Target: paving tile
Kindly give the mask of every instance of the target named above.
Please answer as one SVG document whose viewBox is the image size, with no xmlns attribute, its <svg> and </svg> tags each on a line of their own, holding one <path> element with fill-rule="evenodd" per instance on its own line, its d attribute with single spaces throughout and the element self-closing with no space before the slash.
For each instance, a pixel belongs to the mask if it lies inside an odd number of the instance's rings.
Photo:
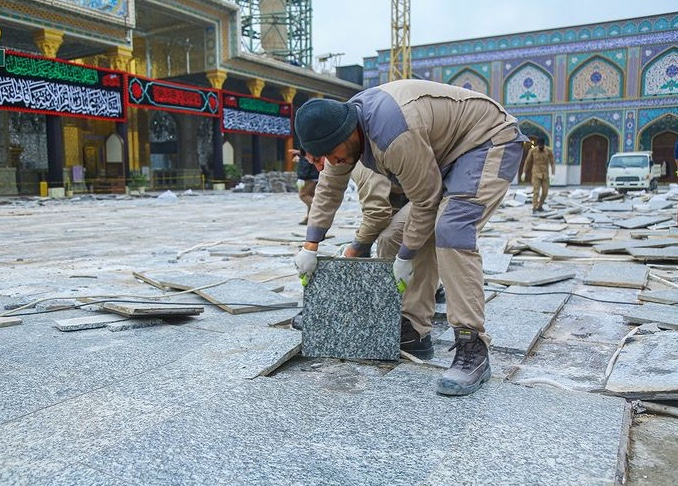
<svg viewBox="0 0 678 486">
<path fill-rule="evenodd" d="M 642 301 L 649 302 L 653 302 L 663 304 L 675 305 L 678 304 L 678 289 L 664 289 L 660 290 L 648 290 L 638 293 L 638 299 Z"/>
<path fill-rule="evenodd" d="M 659 239 L 647 238 L 649 239 L 638 240 L 638 239 L 617 241 L 606 243 L 597 244 L 592 248 L 599 253 L 631 253 L 627 250 L 635 248 L 644 248 L 665 247 L 674 245 L 678 245 L 678 239 L 674 238 L 665 238 Z"/>
<path fill-rule="evenodd" d="M 103 314 L 97 315 L 89 315 L 75 318 L 54 320 L 55 326 L 58 329 L 65 332 L 100 328 L 105 327 L 109 324 L 126 320 L 128 318 L 117 315 Z"/>
<path fill-rule="evenodd" d="M 625 343 L 615 362 L 605 388 L 608 392 L 628 398 L 656 400 L 678 400 L 678 331 L 669 330 L 657 332 L 652 334 L 635 335 Z"/>
<path fill-rule="evenodd" d="M 522 240 L 521 242 L 527 246 L 527 247 L 536 252 L 554 259 L 563 259 L 578 258 L 585 256 L 582 252 L 571 250 L 562 245 L 540 241 L 536 241 Z"/>
<path fill-rule="evenodd" d="M 647 262 L 678 261 L 678 246 L 673 247 L 659 248 L 632 248 L 628 250 L 628 253 L 636 260 Z"/>
<path fill-rule="evenodd" d="M 22 320 L 20 317 L 13 317 L 9 316 L 11 317 L 0 317 L 0 328 L 12 326 L 21 324 Z"/>
<path fill-rule="evenodd" d="M 323 357 L 392 360 L 399 359 L 401 299 L 396 289 L 392 272 L 392 261 L 372 259 L 320 258 L 314 275 L 304 292 L 304 321 L 302 354 L 307 357 Z"/>
<path fill-rule="evenodd" d="M 649 270 L 645 265 L 635 263 L 617 262 L 600 262 L 594 264 L 584 279 L 584 283 L 588 285 L 634 288 L 641 289 L 645 286 L 647 281 Z"/>
<path fill-rule="evenodd" d="M 673 219 L 673 215 L 665 214 L 667 215 L 647 216 L 640 216 L 619 220 L 614 220 L 613 223 L 618 226 L 628 229 L 634 229 L 646 227 Z"/>
<path fill-rule="evenodd" d="M 629 413 L 625 401 L 616 397 L 519 386 L 492 380 L 473 396 L 461 398 L 441 397 L 431 390 L 440 371 L 402 364 L 382 378 L 374 378 L 360 393 L 342 393 L 296 380 L 262 378 L 250 381 L 224 382 L 212 394 L 158 413 L 155 406 L 124 396 L 124 389 L 99 393 L 87 409 L 81 400 L 70 404 L 71 417 L 64 417 L 66 406 L 44 412 L 37 420 L 24 419 L 3 433 L 7 459 L 62 461 L 71 465 L 60 474 L 67 477 L 96 477 L 92 469 L 122 484 L 213 484 L 216 478 L 227 484 L 269 485 L 275 477 L 275 484 L 317 484 L 330 485 L 367 484 L 375 486 L 467 484 L 530 484 L 537 478 L 542 485 L 615 484 Z M 21 442 L 20 434 L 39 426 L 41 433 L 30 432 L 34 441 Z M 134 428 L 121 428 L 136 416 Z M 427 410 L 426 414 L 411 414 L 414 408 Z M 426 455 L 412 454 L 412 450 L 426 450 Z"/>
<path fill-rule="evenodd" d="M 485 276 L 485 282 L 499 283 L 505 285 L 522 285 L 526 286 L 541 285 L 557 282 L 575 277 L 576 273 L 570 270 L 560 269 L 547 268 L 539 270 L 533 269 L 517 270 L 495 275 Z"/>
<path fill-rule="evenodd" d="M 637 324 L 652 323 L 656 323 L 662 327 L 667 328 L 678 329 L 678 307 L 670 305 L 655 303 L 646 303 L 640 306 L 636 306 L 624 312 L 624 320 L 628 323 Z"/>
</svg>

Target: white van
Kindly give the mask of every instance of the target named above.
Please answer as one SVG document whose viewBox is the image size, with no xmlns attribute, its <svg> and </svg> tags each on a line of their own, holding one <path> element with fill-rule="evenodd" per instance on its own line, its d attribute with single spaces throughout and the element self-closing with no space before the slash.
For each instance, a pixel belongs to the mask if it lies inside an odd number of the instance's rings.
<svg viewBox="0 0 678 486">
<path fill-rule="evenodd" d="M 621 152 L 613 155 L 608 163 L 606 179 L 608 188 L 615 188 L 621 192 L 625 192 L 629 190 L 646 190 L 653 191 L 657 189 L 658 180 L 662 175 L 662 165 L 655 163 L 652 158 L 652 152 L 648 151 L 641 152 Z"/>
</svg>

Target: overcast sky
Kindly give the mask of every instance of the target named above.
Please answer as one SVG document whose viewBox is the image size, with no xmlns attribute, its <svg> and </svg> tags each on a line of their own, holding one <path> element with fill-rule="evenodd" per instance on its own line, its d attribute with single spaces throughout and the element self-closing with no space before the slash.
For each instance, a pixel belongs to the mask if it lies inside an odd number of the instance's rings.
<svg viewBox="0 0 678 486">
<path fill-rule="evenodd" d="M 678 12 L 678 1 L 673 0 L 451 0 L 410 0 L 410 46 L 509 34 L 618 20 L 674 12 Z M 391 48 L 391 0 L 312 0 L 313 15 L 312 22 L 313 57 L 330 53 L 343 55 L 334 59 L 336 65 L 363 64 L 363 57 L 377 56 L 377 51 Z"/>
</svg>

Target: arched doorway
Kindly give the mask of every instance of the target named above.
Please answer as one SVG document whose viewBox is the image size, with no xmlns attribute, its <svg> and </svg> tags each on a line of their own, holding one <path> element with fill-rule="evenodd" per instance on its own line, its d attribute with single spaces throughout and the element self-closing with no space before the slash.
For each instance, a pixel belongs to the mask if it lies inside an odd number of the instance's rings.
<svg viewBox="0 0 678 486">
<path fill-rule="evenodd" d="M 586 137 L 582 140 L 581 153 L 581 184 L 596 184 L 605 183 L 607 162 L 609 158 L 609 143 L 607 138 L 598 134 L 593 134 Z"/>
<path fill-rule="evenodd" d="M 660 179 L 661 182 L 665 183 L 678 181 L 676 174 L 677 167 L 674 158 L 674 148 L 675 144 L 678 139 L 678 116 L 671 113 L 663 116 L 655 120 L 648 125 L 640 132 L 638 142 L 641 150 L 651 150 L 653 154 L 653 160 L 659 163 L 666 162 L 666 176 Z"/>
<path fill-rule="evenodd" d="M 678 140 L 678 134 L 668 131 L 666 131 L 655 136 L 652 140 L 652 146 L 653 160 L 658 163 L 664 162 L 666 165 L 666 171 L 665 176 L 661 178 L 661 182 L 674 182 L 678 181 L 676 174 L 677 169 L 674 157 L 674 149 L 675 145 Z"/>
<path fill-rule="evenodd" d="M 580 184 L 605 184 L 607 163 L 611 155 L 620 150 L 620 135 L 613 127 L 602 120 L 593 117 L 571 129 L 567 139 L 567 153 L 566 158 L 568 166 L 580 166 L 578 182 L 575 174 L 571 183 Z"/>
</svg>

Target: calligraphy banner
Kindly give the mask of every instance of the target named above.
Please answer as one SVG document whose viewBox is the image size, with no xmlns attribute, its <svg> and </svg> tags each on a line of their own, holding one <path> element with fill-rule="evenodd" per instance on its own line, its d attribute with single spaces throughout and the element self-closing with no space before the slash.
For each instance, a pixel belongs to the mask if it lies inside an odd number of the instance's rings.
<svg viewBox="0 0 678 486">
<path fill-rule="evenodd" d="M 137 76 L 128 75 L 128 101 L 130 105 L 146 108 L 215 117 L 219 117 L 219 98 L 217 90 L 201 88 L 145 78 Z"/>
<path fill-rule="evenodd" d="M 125 121 L 123 74 L 115 71 L 82 65 L 60 60 L 6 51 L 5 67 L 0 67 L 0 109 L 7 109 L 48 114 Z"/>
<path fill-rule="evenodd" d="M 282 137 L 288 137 L 292 135 L 291 124 L 291 115 L 292 109 L 290 104 L 286 103 L 227 92 L 222 92 L 223 117 L 222 122 L 222 132 L 234 132 Z"/>
</svg>

